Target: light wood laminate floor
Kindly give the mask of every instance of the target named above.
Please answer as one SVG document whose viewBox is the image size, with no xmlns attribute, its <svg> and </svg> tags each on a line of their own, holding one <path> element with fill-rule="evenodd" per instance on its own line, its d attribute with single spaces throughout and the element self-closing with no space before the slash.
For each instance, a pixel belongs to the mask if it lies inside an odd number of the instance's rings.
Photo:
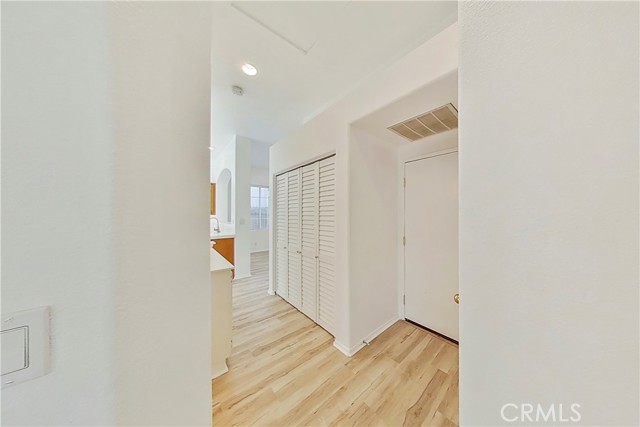
<svg viewBox="0 0 640 427">
<path fill-rule="evenodd" d="M 252 254 L 252 277 L 233 281 L 233 351 L 228 361 L 229 372 L 213 381 L 213 426 L 421 426 L 458 426 L 458 349 L 456 345 L 403 321 L 399 321 L 350 359 L 333 347 L 333 337 L 279 297 L 268 295 L 268 252 Z"/>
</svg>

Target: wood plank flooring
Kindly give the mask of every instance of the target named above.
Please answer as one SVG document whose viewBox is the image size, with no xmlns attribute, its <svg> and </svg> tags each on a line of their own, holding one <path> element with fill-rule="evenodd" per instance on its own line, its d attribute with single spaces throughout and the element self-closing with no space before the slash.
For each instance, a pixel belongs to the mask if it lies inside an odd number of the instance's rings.
<svg viewBox="0 0 640 427">
<path fill-rule="evenodd" d="M 213 426 L 458 426 L 458 349 L 456 345 L 403 321 L 399 321 L 350 359 L 333 347 L 333 337 L 279 297 L 268 295 L 268 252 L 252 254 L 252 277 L 233 281 L 233 351 L 228 361 L 229 372 L 213 381 Z"/>
</svg>

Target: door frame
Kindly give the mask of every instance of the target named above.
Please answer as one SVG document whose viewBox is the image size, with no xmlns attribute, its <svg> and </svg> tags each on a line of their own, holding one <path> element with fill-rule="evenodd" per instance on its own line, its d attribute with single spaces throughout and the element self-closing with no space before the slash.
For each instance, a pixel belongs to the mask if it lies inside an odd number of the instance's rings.
<svg viewBox="0 0 640 427">
<path fill-rule="evenodd" d="M 458 147 L 442 150 L 441 150 L 411 158 L 408 160 L 403 161 L 401 179 L 399 184 L 401 189 L 402 199 L 401 211 L 402 213 L 402 227 L 399 248 L 399 258 L 400 260 L 399 267 L 401 279 L 400 281 L 401 287 L 399 297 L 400 314 L 402 319 L 406 320 L 405 305 L 406 286 L 405 247 L 403 240 L 406 235 L 406 189 L 405 185 L 406 175 L 406 164 L 431 158 L 459 152 Z"/>
</svg>

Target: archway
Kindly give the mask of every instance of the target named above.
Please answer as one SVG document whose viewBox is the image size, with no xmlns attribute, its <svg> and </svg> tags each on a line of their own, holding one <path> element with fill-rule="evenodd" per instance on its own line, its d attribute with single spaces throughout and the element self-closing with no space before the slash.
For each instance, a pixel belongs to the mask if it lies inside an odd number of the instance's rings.
<svg viewBox="0 0 640 427">
<path fill-rule="evenodd" d="M 216 204 L 217 208 L 216 210 L 218 219 L 222 222 L 230 223 L 233 222 L 232 217 L 232 175 L 229 169 L 223 169 L 218 178 L 216 186 Z"/>
</svg>

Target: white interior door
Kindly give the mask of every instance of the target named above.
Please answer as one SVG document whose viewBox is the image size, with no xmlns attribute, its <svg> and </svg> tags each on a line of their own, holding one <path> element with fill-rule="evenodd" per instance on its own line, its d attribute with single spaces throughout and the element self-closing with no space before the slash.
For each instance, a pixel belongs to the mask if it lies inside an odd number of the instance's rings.
<svg viewBox="0 0 640 427">
<path fill-rule="evenodd" d="M 300 203 L 300 168 L 287 173 L 288 192 L 288 206 L 287 219 L 288 241 L 287 245 L 288 257 L 288 301 L 295 307 L 300 310 L 301 306 L 302 291 L 301 276 L 301 266 Z"/>
<path fill-rule="evenodd" d="M 333 335 L 337 323 L 335 319 L 336 284 L 335 277 L 336 230 L 335 157 L 333 156 L 276 177 L 275 231 L 276 247 L 276 290 L 279 295 Z"/>
<path fill-rule="evenodd" d="M 318 260 L 317 251 L 318 229 L 318 162 L 301 168 L 301 270 L 302 290 L 301 307 L 301 311 L 310 318 L 317 322 L 317 268 Z"/>
<path fill-rule="evenodd" d="M 276 290 L 277 294 L 288 300 L 288 219 L 287 215 L 288 211 L 288 187 L 287 183 L 288 179 L 287 174 L 283 174 L 276 177 L 276 201 L 275 210 L 276 214 L 275 223 L 276 255 Z"/>
<path fill-rule="evenodd" d="M 458 306 L 452 298 L 458 291 L 458 153 L 454 152 L 406 163 L 405 170 L 405 318 L 457 341 L 458 337 Z"/>
</svg>

